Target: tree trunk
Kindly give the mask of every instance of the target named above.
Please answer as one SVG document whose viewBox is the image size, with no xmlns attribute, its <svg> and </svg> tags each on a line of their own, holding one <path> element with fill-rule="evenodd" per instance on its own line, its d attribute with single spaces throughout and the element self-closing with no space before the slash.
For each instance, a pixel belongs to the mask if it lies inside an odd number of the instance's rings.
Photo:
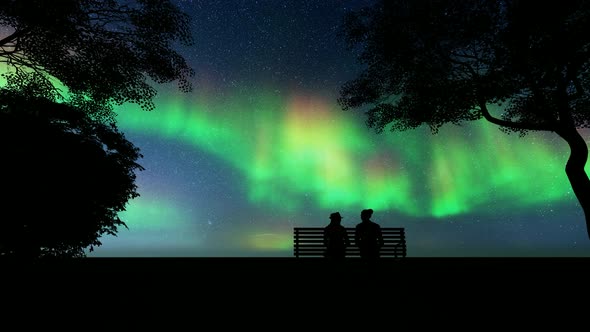
<svg viewBox="0 0 590 332">
<path fill-rule="evenodd" d="M 557 132 L 568 144 L 570 148 L 570 155 L 565 168 L 566 174 L 570 182 L 572 188 L 584 212 L 586 224 L 586 231 L 590 240 L 590 180 L 584 169 L 588 158 L 588 148 L 583 138 L 575 128 L 565 130 Z"/>
</svg>

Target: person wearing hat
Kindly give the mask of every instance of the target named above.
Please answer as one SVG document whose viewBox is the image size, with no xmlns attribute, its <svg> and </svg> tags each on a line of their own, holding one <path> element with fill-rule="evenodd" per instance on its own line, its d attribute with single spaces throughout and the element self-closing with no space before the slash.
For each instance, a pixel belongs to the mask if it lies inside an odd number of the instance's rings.
<svg viewBox="0 0 590 332">
<path fill-rule="evenodd" d="M 326 247 L 325 257 L 330 258 L 344 258 L 346 253 L 346 247 L 350 245 L 350 242 L 345 227 L 341 225 L 341 220 L 343 219 L 339 212 L 335 212 L 330 215 L 330 222 L 324 229 L 324 243 Z"/>
</svg>

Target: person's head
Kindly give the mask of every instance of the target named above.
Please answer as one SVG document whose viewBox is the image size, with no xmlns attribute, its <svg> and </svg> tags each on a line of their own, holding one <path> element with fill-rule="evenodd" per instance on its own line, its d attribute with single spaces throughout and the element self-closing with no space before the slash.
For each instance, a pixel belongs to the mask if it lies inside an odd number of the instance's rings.
<svg viewBox="0 0 590 332">
<path fill-rule="evenodd" d="M 371 209 L 366 209 L 361 211 L 361 219 L 364 220 L 369 220 L 371 217 L 373 213 L 373 210 Z"/>
<path fill-rule="evenodd" d="M 342 217 L 339 212 L 335 212 L 330 214 L 330 218 L 331 222 L 334 222 L 339 223 L 341 221 Z"/>
</svg>

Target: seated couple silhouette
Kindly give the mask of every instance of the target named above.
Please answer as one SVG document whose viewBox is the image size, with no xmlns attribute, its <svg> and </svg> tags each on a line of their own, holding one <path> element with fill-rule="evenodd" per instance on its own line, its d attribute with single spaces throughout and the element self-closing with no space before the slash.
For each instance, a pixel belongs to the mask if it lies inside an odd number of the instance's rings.
<svg viewBox="0 0 590 332">
<path fill-rule="evenodd" d="M 380 249 L 383 245 L 383 239 L 380 225 L 372 221 L 371 218 L 373 213 L 373 209 L 366 209 L 361 211 L 361 222 L 356 225 L 354 236 L 354 243 L 359 249 L 361 258 L 380 258 Z M 326 247 L 325 257 L 330 258 L 344 258 L 346 255 L 346 248 L 352 245 L 345 227 L 341 225 L 342 217 L 339 212 L 335 212 L 330 215 L 330 223 L 324 229 L 324 243 Z"/>
</svg>

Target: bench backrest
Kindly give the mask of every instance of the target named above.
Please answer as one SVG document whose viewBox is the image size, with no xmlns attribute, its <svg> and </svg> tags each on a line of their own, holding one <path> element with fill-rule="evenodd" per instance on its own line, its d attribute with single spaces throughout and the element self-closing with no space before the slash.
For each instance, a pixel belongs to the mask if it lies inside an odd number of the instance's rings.
<svg viewBox="0 0 590 332">
<path fill-rule="evenodd" d="M 294 227 L 294 253 L 295 257 L 323 257 L 326 249 L 323 240 L 324 227 Z M 381 257 L 406 257 L 406 248 L 405 229 L 397 227 L 381 227 L 384 242 L 384 246 L 380 249 Z M 354 239 L 355 227 L 346 227 L 347 232 L 350 240 L 350 245 L 346 251 L 346 257 L 359 257 L 359 250 L 355 243 Z"/>
</svg>

